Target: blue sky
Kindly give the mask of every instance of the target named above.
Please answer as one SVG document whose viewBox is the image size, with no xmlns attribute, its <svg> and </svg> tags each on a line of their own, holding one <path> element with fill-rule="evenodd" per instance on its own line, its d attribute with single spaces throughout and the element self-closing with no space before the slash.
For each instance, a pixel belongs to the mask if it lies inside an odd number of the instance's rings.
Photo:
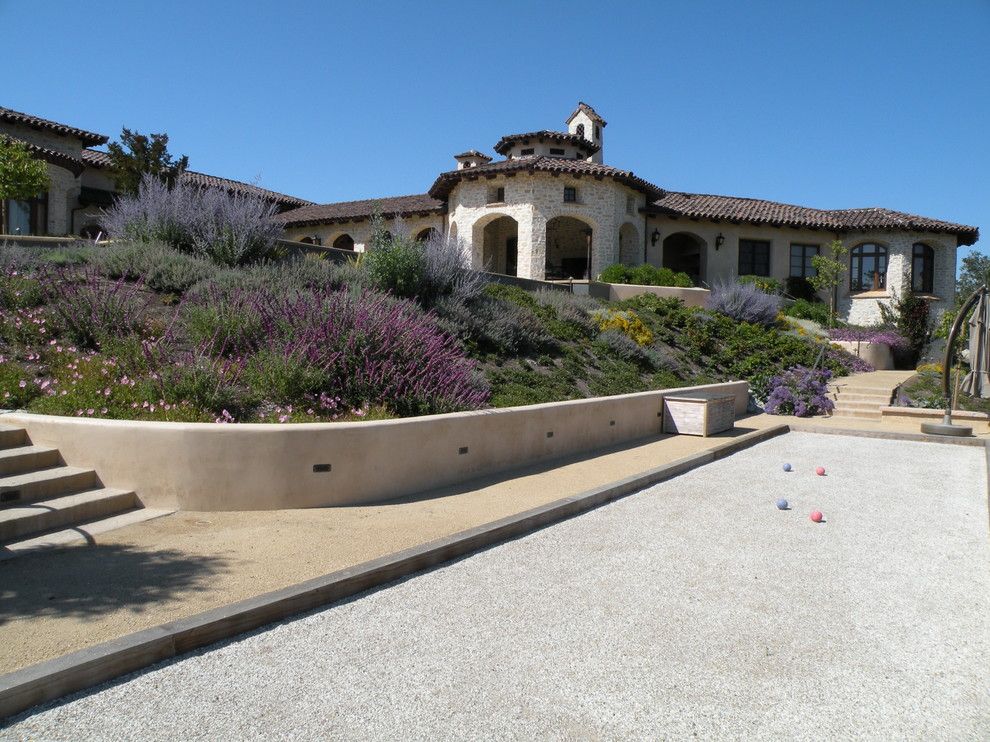
<svg viewBox="0 0 990 742">
<path fill-rule="evenodd" d="M 320 202 L 425 192 L 439 171 L 453 167 L 452 154 L 472 147 L 487 151 L 505 133 L 560 127 L 579 99 L 589 102 L 607 119 L 605 160 L 670 189 L 755 197 L 826 208 L 881 206 L 979 226 L 985 235 L 979 249 L 990 249 L 990 0 L 910 0 L 598 2 L 191 2 L 148 3 L 0 0 L 0 27 L 5 31 L 1 105 L 116 136 L 122 127 L 170 134 L 172 152 L 190 156 L 190 168 L 246 181 Z"/>
</svg>

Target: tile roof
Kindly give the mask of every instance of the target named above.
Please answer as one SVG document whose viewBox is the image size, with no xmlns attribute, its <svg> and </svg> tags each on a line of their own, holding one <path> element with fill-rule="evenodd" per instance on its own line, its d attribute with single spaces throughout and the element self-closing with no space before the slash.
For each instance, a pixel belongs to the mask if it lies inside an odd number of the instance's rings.
<svg viewBox="0 0 990 742">
<path fill-rule="evenodd" d="M 505 135 L 497 142 L 493 148 L 499 154 L 506 155 L 514 144 L 518 142 L 527 143 L 531 140 L 535 140 L 539 142 L 546 141 L 562 144 L 570 144 L 583 149 L 589 154 L 593 154 L 599 150 L 599 146 L 576 134 L 546 130 L 525 133 Z"/>
<path fill-rule="evenodd" d="M 603 127 L 607 125 L 607 123 L 591 106 L 579 100 L 577 107 L 571 115 L 567 119 L 564 123 L 569 124 L 578 113 L 583 112 L 587 114 L 590 118 L 598 123 Z"/>
<path fill-rule="evenodd" d="M 539 156 L 504 160 L 462 170 L 448 171 L 440 174 L 429 191 L 430 196 L 439 199 L 445 199 L 457 183 L 466 178 L 472 180 L 485 176 L 523 172 L 545 172 L 569 175 L 577 177 L 586 176 L 601 179 L 608 177 L 637 190 L 646 193 L 649 197 L 658 198 L 664 194 L 663 189 L 636 176 L 632 172 L 605 165 L 581 160 Z"/>
<path fill-rule="evenodd" d="M 97 145 L 106 143 L 109 139 L 107 136 L 77 128 L 64 124 L 9 109 L 4 107 L 0 107 L 0 120 L 25 125 L 30 127 L 54 132 L 62 135 L 74 137 L 80 139 L 84 145 Z"/>
<path fill-rule="evenodd" d="M 492 157 L 474 149 L 472 149 L 462 153 L 454 155 L 454 158 L 475 157 L 479 157 L 484 158 L 489 161 L 493 159 Z"/>
<path fill-rule="evenodd" d="M 978 228 L 877 207 L 835 210 L 823 210 L 758 199 L 667 191 L 647 209 L 651 213 L 701 220 L 738 222 L 828 230 L 836 232 L 863 231 L 911 231 L 956 234 L 961 245 L 971 245 L 979 238 Z"/>
<path fill-rule="evenodd" d="M 312 204 L 312 202 L 303 199 L 262 188 L 258 186 L 234 180 L 192 171 L 185 171 L 182 177 L 184 181 L 201 186 L 223 188 L 230 192 L 246 194 L 289 207 L 298 207 Z M 108 168 L 111 164 L 111 159 L 109 153 L 91 149 L 83 149 L 82 153 L 83 161 L 89 166 L 99 168 Z"/>
<path fill-rule="evenodd" d="M 377 210 L 386 218 L 445 213 L 446 203 L 427 194 L 412 195 L 304 206 L 282 214 L 276 217 L 287 226 L 302 226 L 361 220 L 369 218 Z M 477 168 L 469 168 L 471 172 L 484 166 Z"/>
<path fill-rule="evenodd" d="M 25 146 L 29 152 L 38 158 L 55 165 L 62 167 L 71 172 L 75 175 L 79 175 L 85 168 L 85 164 L 82 160 L 63 152 L 49 148 L 40 146 L 6 134 L 0 133 L 0 138 L 10 141 L 15 141 Z"/>
</svg>

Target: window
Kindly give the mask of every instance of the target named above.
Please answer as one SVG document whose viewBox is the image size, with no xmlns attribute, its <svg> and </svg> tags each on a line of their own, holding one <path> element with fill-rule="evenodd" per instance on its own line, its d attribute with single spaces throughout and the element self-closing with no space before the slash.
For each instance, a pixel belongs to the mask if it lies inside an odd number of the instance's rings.
<svg viewBox="0 0 990 742">
<path fill-rule="evenodd" d="M 47 212 L 48 196 L 46 192 L 37 197 L 26 200 L 6 200 L 4 204 L 7 217 L 6 224 L 0 224 L 0 233 L 28 235 L 47 235 Z"/>
<path fill-rule="evenodd" d="M 577 191 L 575 187 L 564 187 L 563 196 L 563 201 L 566 203 L 577 203 Z"/>
<path fill-rule="evenodd" d="M 934 292 L 934 249 L 922 243 L 915 243 L 913 247 L 912 262 L 912 291 L 919 293 L 926 293 L 930 294 Z"/>
<path fill-rule="evenodd" d="M 581 137 L 583 138 L 585 135 L 585 129 L 584 124 L 578 124 L 576 127 L 576 134 Z"/>
<path fill-rule="evenodd" d="M 635 211 L 635 198 L 632 196 L 627 196 L 626 203 L 626 214 L 633 215 Z"/>
<path fill-rule="evenodd" d="M 808 278 L 816 275 L 816 271 L 813 266 L 812 261 L 813 257 L 819 255 L 820 249 L 818 245 L 794 244 L 792 243 L 790 247 L 790 270 L 789 275 L 792 277 Z"/>
<path fill-rule="evenodd" d="M 770 241 L 739 239 L 738 275 L 770 276 Z"/>
<path fill-rule="evenodd" d="M 875 243 L 864 243 L 853 248 L 850 255 L 850 291 L 862 291 L 877 290 L 885 288 L 885 280 L 887 265 L 887 252 L 886 248 Z"/>
<path fill-rule="evenodd" d="M 505 187 L 493 187 L 488 189 L 488 203 L 505 203 Z"/>
<path fill-rule="evenodd" d="M 594 136 L 597 141 L 600 137 L 600 128 L 597 124 L 594 129 Z"/>
<path fill-rule="evenodd" d="M 522 156 L 533 155 L 536 149 L 532 148 L 525 148 L 520 150 L 520 155 Z"/>
<path fill-rule="evenodd" d="M 565 156 L 565 150 L 561 148 L 549 148 L 550 155 L 555 156 Z"/>
</svg>

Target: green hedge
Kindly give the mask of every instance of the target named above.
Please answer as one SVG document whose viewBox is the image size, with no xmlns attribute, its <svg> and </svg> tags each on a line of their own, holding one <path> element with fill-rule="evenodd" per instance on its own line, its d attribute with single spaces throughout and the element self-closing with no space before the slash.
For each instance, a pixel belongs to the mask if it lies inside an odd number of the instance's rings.
<svg viewBox="0 0 990 742">
<path fill-rule="evenodd" d="M 649 264 L 645 264 L 633 267 L 621 264 L 613 264 L 604 269 L 600 275 L 600 280 L 607 283 L 652 286 L 663 286 L 691 288 L 693 284 L 689 276 L 682 272 L 675 272 L 668 268 L 658 268 Z"/>
</svg>

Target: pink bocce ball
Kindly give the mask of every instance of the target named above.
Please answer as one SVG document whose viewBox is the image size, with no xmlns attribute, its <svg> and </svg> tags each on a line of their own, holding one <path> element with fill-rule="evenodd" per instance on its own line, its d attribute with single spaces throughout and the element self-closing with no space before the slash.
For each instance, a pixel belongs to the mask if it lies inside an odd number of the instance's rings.
<svg viewBox="0 0 990 742">
<path fill-rule="evenodd" d="M 815 469 L 817 476 L 825 476 L 826 472 L 825 468 L 821 466 L 820 466 Z"/>
<path fill-rule="evenodd" d="M 810 514 L 810 518 L 813 522 L 818 523 L 822 522 L 823 518 L 823 514 L 819 511 L 815 510 Z"/>
</svg>

